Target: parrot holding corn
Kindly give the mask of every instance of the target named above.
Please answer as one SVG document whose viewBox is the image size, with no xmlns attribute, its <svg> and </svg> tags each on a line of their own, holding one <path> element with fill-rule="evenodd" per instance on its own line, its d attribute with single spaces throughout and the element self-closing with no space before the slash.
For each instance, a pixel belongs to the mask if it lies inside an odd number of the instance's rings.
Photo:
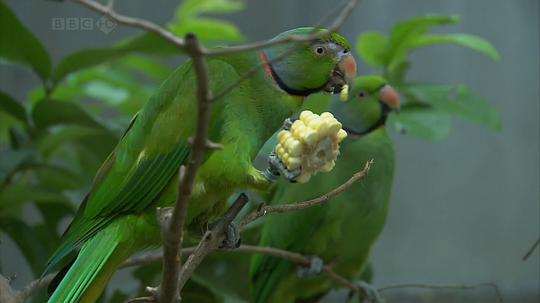
<svg viewBox="0 0 540 303">
<path fill-rule="evenodd" d="M 386 118 L 390 111 L 399 108 L 399 96 L 382 78 L 375 76 L 367 76 L 357 78 L 351 90 L 348 102 L 343 102 L 334 97 L 329 106 L 318 104 L 319 108 L 329 109 L 343 125 L 343 129 L 349 134 L 340 146 L 340 156 L 331 172 L 314 176 L 308 183 L 286 184 L 279 181 L 270 200 L 270 204 L 284 204 L 307 200 L 321 196 L 342 184 L 362 168 L 367 161 L 374 158 L 376 163 L 371 169 L 368 177 L 359 184 L 350 188 L 323 205 L 296 212 L 286 213 L 268 217 L 262 228 L 259 246 L 267 246 L 300 253 L 309 256 L 316 256 L 312 265 L 319 263 L 318 269 L 312 268 L 320 273 L 322 263 L 332 266 L 333 270 L 347 279 L 357 278 L 367 265 L 371 247 L 383 228 L 387 214 L 394 171 L 394 151 L 392 142 L 384 126 Z M 309 277 L 299 277 L 295 269 L 295 265 L 281 258 L 259 255 L 253 255 L 250 272 L 253 289 L 253 303 L 276 303 L 315 302 L 336 286 L 331 279 L 323 274 Z M 313 108 L 316 104 L 307 102 L 306 107 Z M 311 272 L 304 270 L 304 275 Z M 366 289 L 368 285 L 360 285 Z"/>
<path fill-rule="evenodd" d="M 173 206 L 176 197 L 179 167 L 189 161 L 190 149 L 189 138 L 195 134 L 197 103 L 196 91 L 197 83 L 192 63 L 188 62 L 176 69 L 135 116 L 120 141 L 97 172 L 91 188 L 48 263 L 44 274 L 62 268 L 48 288 L 52 294 L 48 303 L 95 302 L 120 264 L 134 253 L 160 244 L 159 228 L 155 212 L 156 207 Z M 198 227 L 222 214 L 228 197 L 235 191 L 245 189 L 266 190 L 271 183 L 267 175 L 255 168 L 252 162 L 262 145 L 282 125 L 283 121 L 301 106 L 306 96 L 319 91 L 339 93 L 354 76 L 357 68 L 348 43 L 341 35 L 322 29 L 305 27 L 291 30 L 278 35 L 275 39 L 291 36 L 306 36 L 322 31 L 326 33 L 315 41 L 284 44 L 277 44 L 261 51 L 208 58 L 209 84 L 212 92 L 217 95 L 258 64 L 263 67 L 240 84 L 230 93 L 214 102 L 209 129 L 209 139 L 222 145 L 223 149 L 208 151 L 197 175 L 188 211 L 187 222 L 191 227 Z M 273 171 L 289 172 L 280 162 L 274 162 Z M 290 173 L 289 178 L 292 182 L 296 176 Z"/>
</svg>

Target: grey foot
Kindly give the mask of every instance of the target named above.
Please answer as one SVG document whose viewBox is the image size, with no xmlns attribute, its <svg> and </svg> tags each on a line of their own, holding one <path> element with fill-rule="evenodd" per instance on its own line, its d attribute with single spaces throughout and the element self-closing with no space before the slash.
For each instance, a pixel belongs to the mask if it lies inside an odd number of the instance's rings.
<svg viewBox="0 0 540 303">
<path fill-rule="evenodd" d="M 297 275 L 300 277 L 305 278 L 318 276 L 322 272 L 324 264 L 322 259 L 316 256 L 311 256 L 310 259 L 310 263 L 309 267 L 304 268 L 300 268 L 297 272 Z"/>
<path fill-rule="evenodd" d="M 240 232 L 240 231 L 236 223 L 232 222 L 227 227 L 225 231 L 225 238 L 222 243 L 220 247 L 220 248 L 231 249 L 235 249 L 239 247 L 241 243 Z"/>
<path fill-rule="evenodd" d="M 296 119 L 286 118 L 288 119 L 285 119 L 281 128 L 283 130 L 290 130 L 291 127 L 293 123 Z"/>
<path fill-rule="evenodd" d="M 376 288 L 375 288 L 371 285 L 363 281 L 358 281 L 360 282 L 355 282 L 355 285 L 361 289 L 363 293 L 359 295 L 359 301 L 357 302 L 365 303 L 363 302 L 374 303 L 383 303 L 385 302 L 380 295 Z M 350 294 L 351 298 L 353 294 Z"/>
<path fill-rule="evenodd" d="M 275 182 L 280 175 L 281 175 L 286 179 L 291 182 L 296 182 L 296 178 L 301 174 L 301 169 L 297 169 L 292 171 L 288 170 L 277 155 L 276 155 L 274 151 L 270 153 L 268 159 L 269 163 L 269 167 L 267 169 L 264 173 L 265 177 L 271 182 Z"/>
</svg>

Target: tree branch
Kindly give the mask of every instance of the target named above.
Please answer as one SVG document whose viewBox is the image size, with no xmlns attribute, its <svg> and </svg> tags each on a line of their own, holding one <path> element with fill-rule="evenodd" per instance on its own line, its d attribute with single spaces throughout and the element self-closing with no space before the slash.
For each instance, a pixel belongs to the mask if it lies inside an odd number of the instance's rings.
<svg viewBox="0 0 540 303">
<path fill-rule="evenodd" d="M 540 246 L 540 237 L 530 248 L 524 256 L 523 255 L 522 261 L 526 261 L 532 254 L 535 250 L 536 248 Z"/>
<path fill-rule="evenodd" d="M 105 15 L 109 18 L 120 24 L 145 30 L 146 31 L 154 33 L 168 41 L 172 44 L 176 46 L 181 49 L 185 49 L 185 41 L 175 35 L 169 31 L 159 26 L 154 23 L 147 20 L 126 16 L 117 13 L 112 9 L 112 5 L 104 5 L 98 2 L 91 0 L 71 0 L 87 7 L 92 10 Z"/>
<path fill-rule="evenodd" d="M 163 249 L 164 254 L 163 265 L 162 282 L 158 289 L 158 301 L 162 303 L 171 303 L 177 300 L 179 293 L 179 272 L 181 260 L 180 251 L 182 243 L 184 226 L 187 214 L 189 198 L 190 199 L 198 170 L 202 162 L 204 154 L 208 147 L 208 137 L 209 123 L 211 112 L 211 93 L 209 85 L 208 70 L 206 59 L 201 53 L 201 47 L 196 37 L 192 34 L 187 34 L 185 40 L 185 50 L 192 59 L 197 79 L 197 86 L 198 112 L 195 136 L 192 143 L 189 163 L 184 173 L 182 167 L 180 170 L 179 185 L 176 202 L 171 217 L 159 216 L 165 218 L 170 218 L 170 220 L 161 220 L 162 227 Z M 161 210 L 159 213 L 164 214 Z"/>
<path fill-rule="evenodd" d="M 348 180 L 330 192 L 317 198 L 305 201 L 281 205 L 263 205 L 245 217 L 240 223 L 240 227 L 244 227 L 255 220 L 265 215 L 272 213 L 281 213 L 301 210 L 323 204 L 328 202 L 329 200 L 338 195 L 350 187 L 355 183 L 363 179 L 368 173 L 375 160 L 372 159 L 367 162 L 362 170 L 355 174 Z"/>
<path fill-rule="evenodd" d="M 204 55 L 211 56 L 217 56 L 235 53 L 253 51 L 281 44 L 285 44 L 295 42 L 309 42 L 326 36 L 337 31 L 351 13 L 359 0 L 349 0 L 339 14 L 330 27 L 327 28 L 329 32 L 322 32 L 316 31 L 308 36 L 301 36 L 293 35 L 278 39 L 267 40 L 236 46 L 232 46 L 224 48 L 206 51 Z"/>
</svg>

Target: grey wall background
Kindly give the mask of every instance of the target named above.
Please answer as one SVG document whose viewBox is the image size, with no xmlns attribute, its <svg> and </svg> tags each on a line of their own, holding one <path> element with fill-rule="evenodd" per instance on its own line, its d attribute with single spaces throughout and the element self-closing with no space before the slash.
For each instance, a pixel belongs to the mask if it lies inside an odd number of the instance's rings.
<svg viewBox="0 0 540 303">
<path fill-rule="evenodd" d="M 413 0 L 408 1 L 364 0 L 344 25 L 342 33 L 353 42 L 358 33 L 365 30 L 387 31 L 395 21 L 426 13 L 457 14 L 462 16 L 461 24 L 441 31 L 472 33 L 485 37 L 497 47 L 503 60 L 496 63 L 471 51 L 451 46 L 434 47 L 416 52 L 413 56 L 412 79 L 466 84 L 497 107 L 502 114 L 503 129 L 499 134 L 462 121 L 455 121 L 450 137 L 442 142 L 431 143 L 400 135 L 395 135 L 397 150 L 397 170 L 391 211 L 386 228 L 375 248 L 373 258 L 376 271 L 375 285 L 381 286 L 394 283 L 419 282 L 465 284 L 492 281 L 499 284 L 507 302 L 538 302 L 540 280 L 538 251 L 526 262 L 521 261 L 522 256 L 539 235 L 540 226 L 539 181 L 539 0 L 441 1 Z M 31 30 L 43 41 L 55 60 L 80 48 L 104 46 L 136 30 L 119 27 L 107 36 L 99 31 L 52 31 L 52 17 L 97 17 L 93 13 L 75 4 L 50 1 L 24 1 L 6 0 L 8 4 Z M 251 40 L 264 39 L 291 27 L 314 24 L 341 2 L 335 1 L 246 0 L 247 10 L 230 17 Z M 143 17 L 162 24 L 169 20 L 177 1 L 142 1 L 116 1 L 117 10 L 125 14 Z M 30 72 L 16 68 L 0 66 L 0 87 L 23 99 L 27 90 L 39 81 Z M 18 272 L 17 285 L 24 285 L 30 278 L 16 251 L 8 241 L 0 247 L 0 260 L 7 271 Z M 444 292 L 446 299 L 455 302 L 495 302 L 495 297 L 489 289 Z M 409 290 L 399 293 L 408 295 L 412 302 L 437 301 L 442 293 L 422 290 Z M 365 74 L 373 71 L 360 62 L 359 72 Z"/>
</svg>

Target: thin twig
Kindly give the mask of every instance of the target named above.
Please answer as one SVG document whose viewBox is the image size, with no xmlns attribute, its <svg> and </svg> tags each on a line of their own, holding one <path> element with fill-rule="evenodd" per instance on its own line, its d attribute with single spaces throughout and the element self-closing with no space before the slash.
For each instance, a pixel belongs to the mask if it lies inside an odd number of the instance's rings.
<svg viewBox="0 0 540 303">
<path fill-rule="evenodd" d="M 275 248 L 271 247 L 264 247 L 248 245 L 242 245 L 237 249 L 232 252 L 241 252 L 259 254 L 271 256 L 281 258 L 289 261 L 300 266 L 307 267 L 312 263 L 309 258 L 301 254 L 285 250 Z M 347 279 L 335 272 L 332 267 L 328 265 L 324 265 L 322 268 L 322 271 L 338 284 L 355 292 L 361 294 L 359 295 L 366 296 L 365 292 L 360 288 L 352 283 Z"/>
<path fill-rule="evenodd" d="M 208 72 L 208 68 L 206 60 L 201 54 L 201 50 L 200 45 L 196 37 L 192 34 L 187 34 L 185 40 L 185 50 L 192 59 L 197 79 L 197 90 L 198 108 L 197 125 L 195 135 L 191 148 L 190 160 L 184 174 L 181 173 L 180 184 L 175 205 L 171 216 L 167 223 L 161 226 L 166 226 L 166 230 L 163 234 L 163 252 L 164 250 L 162 281 L 158 291 L 159 303 L 171 303 L 175 301 L 179 294 L 178 282 L 180 277 L 179 272 L 181 259 L 180 252 L 183 236 L 184 224 L 186 219 L 189 200 L 191 196 L 197 172 L 203 160 L 204 153 L 208 147 L 208 137 L 209 123 L 211 111 L 211 93 L 209 85 Z"/>
<path fill-rule="evenodd" d="M 230 46 L 230 47 L 207 51 L 204 53 L 208 56 L 218 56 L 227 54 L 251 51 L 258 50 L 272 46 L 294 42 L 309 42 L 326 36 L 333 32 L 337 31 L 351 13 L 359 0 L 349 0 L 341 12 L 334 21 L 332 25 L 328 28 L 328 32 L 314 32 L 313 34 L 304 36 L 293 35 L 278 39 L 267 40 L 236 46 Z"/>
<path fill-rule="evenodd" d="M 21 290 L 19 291 L 12 289 L 10 284 L 10 280 L 0 275 L 0 303 L 22 303 L 36 292 L 47 285 L 50 281 L 54 278 L 55 274 L 49 274 L 41 278 L 34 280 L 27 285 Z"/>
<path fill-rule="evenodd" d="M 423 283 L 407 283 L 390 285 L 379 288 L 377 292 L 382 292 L 393 289 L 408 288 L 413 288 L 436 289 L 473 289 L 481 287 L 491 287 L 495 292 L 499 301 L 500 302 L 504 302 L 502 295 L 498 287 L 495 283 L 491 282 L 481 283 L 469 285 L 451 284 L 442 284 L 442 285 Z"/>
<path fill-rule="evenodd" d="M 195 270 L 209 253 L 219 248 L 223 241 L 226 228 L 231 224 L 238 214 L 247 203 L 248 199 L 245 194 L 241 194 L 227 211 L 223 217 L 211 230 L 207 231 L 197 246 L 194 252 L 187 259 L 180 272 L 179 289 L 182 289 L 185 284 L 191 277 Z"/>
<path fill-rule="evenodd" d="M 532 254 L 535 250 L 536 248 L 540 246 L 540 237 L 530 248 L 524 256 L 523 255 L 522 261 L 526 261 Z"/>
<path fill-rule="evenodd" d="M 185 49 L 185 41 L 182 39 L 176 36 L 169 31 L 147 20 L 131 17 L 119 14 L 110 7 L 108 5 L 104 5 L 98 2 L 90 0 L 71 0 L 81 4 L 95 11 L 105 15 L 109 18 L 120 24 L 142 29 L 146 31 L 154 33 L 168 41 L 174 45 L 181 49 Z"/>
<path fill-rule="evenodd" d="M 314 199 L 305 201 L 281 205 L 265 205 L 257 209 L 248 215 L 241 221 L 240 226 L 243 227 L 257 219 L 267 214 L 274 213 L 281 213 L 301 210 L 323 204 L 328 202 L 329 200 L 338 195 L 350 187 L 355 183 L 363 179 L 368 173 L 374 162 L 372 158 L 371 160 L 367 162 L 362 170 L 356 173 L 348 180 L 330 192 Z"/>
</svg>

